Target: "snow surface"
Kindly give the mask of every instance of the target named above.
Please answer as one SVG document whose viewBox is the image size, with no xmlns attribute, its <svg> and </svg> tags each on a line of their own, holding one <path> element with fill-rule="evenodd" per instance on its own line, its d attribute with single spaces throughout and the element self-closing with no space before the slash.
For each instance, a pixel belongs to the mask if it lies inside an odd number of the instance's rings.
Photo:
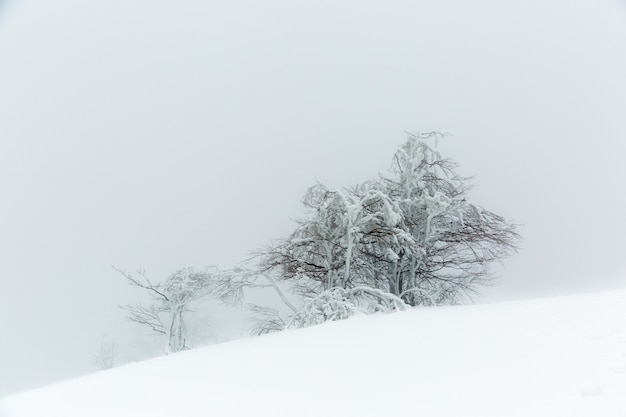
<svg viewBox="0 0 626 417">
<path fill-rule="evenodd" d="M 612 292 L 484 305 L 431 308 L 379 316 L 360 316 L 346 321 L 221 344 L 121 367 L 5 398 L 0 403 L 2 417 L 49 416 L 77 417 L 118 416 L 246 416 L 380 416 L 384 415 L 469 416 L 626 416 L 626 290 Z"/>
</svg>

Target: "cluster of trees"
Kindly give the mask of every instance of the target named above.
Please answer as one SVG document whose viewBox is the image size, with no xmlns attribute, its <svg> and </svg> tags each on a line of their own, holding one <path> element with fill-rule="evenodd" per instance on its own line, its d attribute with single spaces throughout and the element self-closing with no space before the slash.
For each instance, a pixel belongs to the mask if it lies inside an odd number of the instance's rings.
<svg viewBox="0 0 626 417">
<path fill-rule="evenodd" d="M 197 271 L 188 268 L 176 272 L 162 283 L 153 284 L 143 274 L 135 275 L 120 271 L 132 285 L 145 289 L 153 295 L 154 303 L 150 306 L 126 306 L 131 320 L 144 325 L 166 337 L 165 352 L 186 349 L 184 315 L 189 302 L 208 296 L 232 303 L 241 303 L 248 288 L 269 287 L 275 290 L 288 308 L 289 314 L 281 314 L 278 309 L 252 305 L 256 320 L 252 333 L 260 334 L 292 327 L 303 327 L 331 320 L 343 319 L 358 313 L 403 310 L 411 306 L 430 306 L 458 303 L 469 300 L 479 287 L 490 282 L 489 263 L 514 253 L 519 238 L 514 226 L 503 218 L 468 201 L 469 180 L 455 173 L 456 164 L 440 155 L 427 141 L 439 138 L 438 132 L 409 134 L 407 140 L 395 153 L 389 175 L 346 188 L 330 190 L 321 184 L 310 187 L 303 200 L 309 214 L 298 222 L 294 232 L 257 252 L 252 268 L 236 268 L 224 271 L 213 268 Z M 299 302 L 293 304 L 286 296 L 283 287 L 299 297 Z"/>
</svg>

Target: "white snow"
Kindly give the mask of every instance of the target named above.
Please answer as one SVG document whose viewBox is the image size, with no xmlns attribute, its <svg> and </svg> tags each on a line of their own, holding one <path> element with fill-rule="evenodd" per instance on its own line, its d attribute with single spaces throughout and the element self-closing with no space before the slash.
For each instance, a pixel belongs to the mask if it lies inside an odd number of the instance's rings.
<svg viewBox="0 0 626 417">
<path fill-rule="evenodd" d="M 272 416 L 499 416 L 626 416 L 626 290 L 612 292 L 484 305 L 431 308 L 378 316 L 359 316 L 345 321 L 211 346 L 121 367 L 5 398 L 0 403 L 1 417 L 61 416 L 65 417 L 130 416 L 168 417 L 265 415 Z"/>
</svg>

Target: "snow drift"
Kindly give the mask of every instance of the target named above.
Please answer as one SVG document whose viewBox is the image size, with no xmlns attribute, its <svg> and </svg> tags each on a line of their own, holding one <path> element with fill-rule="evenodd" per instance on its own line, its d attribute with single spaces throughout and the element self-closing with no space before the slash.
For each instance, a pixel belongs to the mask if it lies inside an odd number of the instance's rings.
<svg viewBox="0 0 626 417">
<path fill-rule="evenodd" d="M 373 416 L 388 415 L 466 416 L 626 416 L 626 290 L 603 293 L 483 305 L 419 309 L 387 315 L 359 316 L 349 320 L 217 345 L 121 367 L 5 398 L 0 404 L 0 415 L 7 417 L 57 415 L 66 417 L 129 416 L 226 416 L 259 415 L 284 416 Z"/>
</svg>

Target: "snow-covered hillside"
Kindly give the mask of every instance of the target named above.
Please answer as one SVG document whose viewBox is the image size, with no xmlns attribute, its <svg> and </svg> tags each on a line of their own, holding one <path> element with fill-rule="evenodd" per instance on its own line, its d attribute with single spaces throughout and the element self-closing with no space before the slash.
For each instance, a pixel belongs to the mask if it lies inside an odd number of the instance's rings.
<svg viewBox="0 0 626 417">
<path fill-rule="evenodd" d="M 244 416 L 248 415 L 289 416 L 542 416 L 626 416 L 626 290 L 612 292 L 496 304 L 422 309 L 388 315 L 357 317 L 346 321 L 212 346 L 122 367 L 6 398 L 1 403 L 2 417 L 61 416 L 65 417 L 128 416 Z"/>
</svg>

